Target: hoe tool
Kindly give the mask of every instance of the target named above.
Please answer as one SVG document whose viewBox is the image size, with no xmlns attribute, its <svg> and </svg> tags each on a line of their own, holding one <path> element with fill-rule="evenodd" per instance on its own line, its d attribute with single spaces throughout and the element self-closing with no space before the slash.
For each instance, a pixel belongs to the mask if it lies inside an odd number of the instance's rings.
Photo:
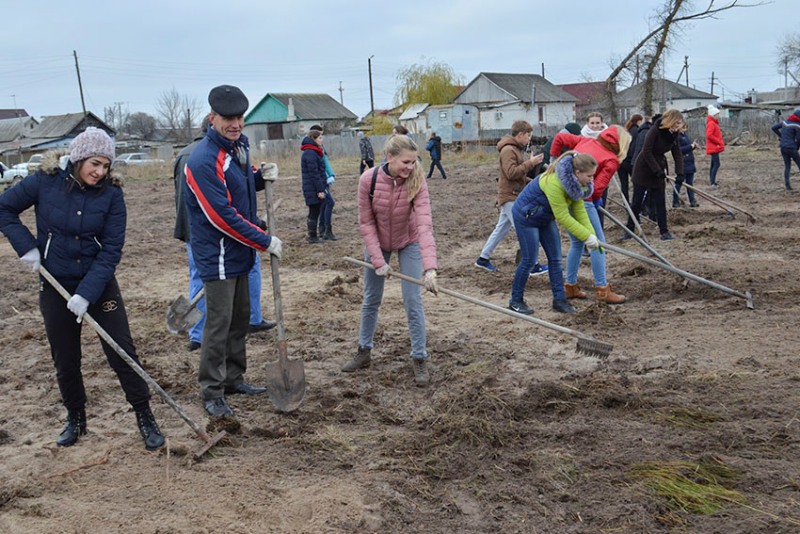
<svg viewBox="0 0 800 534">
<path fill-rule="evenodd" d="M 577 338 L 577 351 L 602 358 L 607 357 L 613 349 L 613 345 L 598 340 L 592 337 L 571 329 L 533 317 L 515 312 L 511 310 L 444 288 L 439 285 L 439 292 L 483 307 L 509 316 L 527 321 Z M 389 278 L 394 277 L 422 286 L 426 285 L 423 281 L 391 270 Z M 371 264 L 349 257 L 342 257 L 346 261 L 366 268 L 375 269 Z"/>
<path fill-rule="evenodd" d="M 186 422 L 205 443 L 202 447 L 194 453 L 195 459 L 200 459 L 209 449 L 215 445 L 225 436 L 226 432 L 222 431 L 212 438 L 194 421 L 184 411 L 158 384 L 155 380 L 146 373 L 141 367 L 96 321 L 90 314 L 86 313 L 82 319 L 91 325 L 103 340 L 110 345 L 125 362 L 172 408 L 176 411 L 181 418 Z M 66 301 L 72 297 L 63 287 L 44 267 L 40 267 L 40 273 L 59 293 Z"/>
</svg>

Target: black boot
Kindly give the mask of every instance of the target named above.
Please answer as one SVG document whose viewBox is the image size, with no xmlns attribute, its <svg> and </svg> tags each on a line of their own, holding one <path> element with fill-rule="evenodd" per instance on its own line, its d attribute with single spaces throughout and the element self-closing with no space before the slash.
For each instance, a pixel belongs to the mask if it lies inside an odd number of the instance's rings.
<svg viewBox="0 0 800 534">
<path fill-rule="evenodd" d="M 325 229 L 324 236 L 323 234 L 323 239 L 333 241 L 335 241 L 339 239 L 333 234 L 332 229 L 332 225 L 328 225 Z"/>
<path fill-rule="evenodd" d="M 318 238 L 317 229 L 317 221 L 309 217 L 307 220 L 307 232 L 308 230 L 307 242 L 313 244 L 320 243 L 320 239 Z"/>
<path fill-rule="evenodd" d="M 80 435 L 86 435 L 87 431 L 85 409 L 80 409 L 78 410 L 69 410 L 67 424 L 56 440 L 56 444 L 61 447 L 65 447 L 70 446 L 76 443 Z"/>
<path fill-rule="evenodd" d="M 136 412 L 137 425 L 142 436 L 147 450 L 155 450 L 164 445 L 165 440 L 157 424 L 154 415 L 149 407 Z"/>
</svg>

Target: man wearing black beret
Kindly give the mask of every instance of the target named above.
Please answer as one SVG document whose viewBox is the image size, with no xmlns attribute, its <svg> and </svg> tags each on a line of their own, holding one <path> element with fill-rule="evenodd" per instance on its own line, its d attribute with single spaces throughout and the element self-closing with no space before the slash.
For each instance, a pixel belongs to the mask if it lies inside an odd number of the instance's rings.
<svg viewBox="0 0 800 534">
<path fill-rule="evenodd" d="M 245 338 L 248 331 L 250 310 L 248 287 L 248 273 L 253 265 L 258 251 L 266 251 L 280 259 L 282 242 L 259 227 L 253 172 L 249 163 L 249 141 L 242 133 L 245 112 L 250 104 L 238 86 L 222 85 L 212 89 L 208 95 L 210 128 L 193 152 L 186 165 L 186 205 L 191 225 L 190 242 L 194 261 L 205 289 L 206 303 L 206 322 L 203 334 L 198 376 L 205 409 L 210 415 L 218 417 L 234 415 L 224 396 L 238 393 L 251 395 L 266 392 L 265 388 L 253 386 L 243 381 L 246 368 Z"/>
</svg>

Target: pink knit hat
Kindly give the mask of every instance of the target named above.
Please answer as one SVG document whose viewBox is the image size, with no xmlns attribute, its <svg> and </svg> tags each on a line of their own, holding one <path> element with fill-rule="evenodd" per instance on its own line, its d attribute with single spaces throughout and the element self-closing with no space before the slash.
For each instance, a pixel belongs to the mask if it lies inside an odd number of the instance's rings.
<svg viewBox="0 0 800 534">
<path fill-rule="evenodd" d="M 115 154 L 114 142 L 104 130 L 94 127 L 89 127 L 84 131 L 73 139 L 70 144 L 70 154 L 69 159 L 73 164 L 91 157 L 97 156 L 101 156 L 113 161 Z"/>
</svg>

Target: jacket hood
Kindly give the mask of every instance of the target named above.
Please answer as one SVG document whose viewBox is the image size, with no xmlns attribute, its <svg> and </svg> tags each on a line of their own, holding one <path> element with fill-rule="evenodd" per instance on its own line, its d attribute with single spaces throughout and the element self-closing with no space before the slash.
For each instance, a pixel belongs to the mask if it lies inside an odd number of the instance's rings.
<svg viewBox="0 0 800 534">
<path fill-rule="evenodd" d="M 598 137 L 598 141 L 606 148 L 612 151 L 615 155 L 619 156 L 620 147 L 619 146 L 619 133 L 616 127 L 611 126 L 601 132 Z"/>
<path fill-rule="evenodd" d="M 564 189 L 572 200 L 581 200 L 592 196 L 593 192 L 593 182 L 590 182 L 586 187 L 582 186 L 574 174 L 573 165 L 573 157 L 570 155 L 565 157 L 557 164 L 556 173 Z"/>
<path fill-rule="evenodd" d="M 524 149 L 525 147 L 521 145 L 516 141 L 514 137 L 509 134 L 505 134 L 497 144 L 497 149 L 499 153 L 504 147 L 508 146 L 512 146 L 516 147 L 520 149 Z"/>
</svg>

